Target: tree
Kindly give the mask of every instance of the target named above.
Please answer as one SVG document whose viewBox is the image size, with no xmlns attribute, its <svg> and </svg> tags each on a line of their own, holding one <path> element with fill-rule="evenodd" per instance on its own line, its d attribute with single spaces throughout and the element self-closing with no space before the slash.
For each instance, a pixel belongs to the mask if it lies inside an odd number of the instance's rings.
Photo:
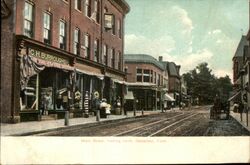
<svg viewBox="0 0 250 165">
<path fill-rule="evenodd" d="M 209 104 L 213 103 L 215 96 L 219 94 L 222 98 L 228 99 L 229 96 L 229 92 L 232 91 L 232 85 L 229 77 L 227 76 L 219 78 L 217 78 L 212 74 L 212 70 L 208 68 L 208 64 L 204 62 L 205 63 L 201 63 L 192 70 L 187 73 L 183 74 L 184 79 L 187 83 L 188 93 L 194 99 L 199 99 L 199 103 L 202 104 Z"/>
</svg>

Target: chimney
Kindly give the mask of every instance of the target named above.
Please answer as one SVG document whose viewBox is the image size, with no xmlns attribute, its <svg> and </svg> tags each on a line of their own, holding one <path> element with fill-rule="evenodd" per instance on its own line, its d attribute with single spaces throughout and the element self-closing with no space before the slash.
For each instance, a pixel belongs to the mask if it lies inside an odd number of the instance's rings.
<svg viewBox="0 0 250 165">
<path fill-rule="evenodd" d="M 159 56 L 159 61 L 162 62 L 163 60 L 163 56 Z"/>
</svg>

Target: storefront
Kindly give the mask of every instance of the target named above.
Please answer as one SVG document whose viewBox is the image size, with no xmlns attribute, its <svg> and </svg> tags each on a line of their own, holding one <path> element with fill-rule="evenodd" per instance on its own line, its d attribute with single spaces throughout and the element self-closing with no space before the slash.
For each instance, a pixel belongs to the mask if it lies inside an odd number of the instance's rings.
<svg viewBox="0 0 250 165">
<path fill-rule="evenodd" d="M 42 49 L 42 48 L 27 44 L 27 46 L 23 47 L 19 54 L 20 60 L 20 100 L 19 98 L 20 105 L 20 111 L 21 121 L 27 120 L 22 118 L 30 118 L 28 117 L 23 117 L 31 114 L 36 112 L 37 114 L 48 115 L 52 111 L 62 111 L 69 110 L 69 107 L 73 100 L 72 94 L 75 74 L 74 71 L 74 67 L 70 65 L 70 58 L 64 57 L 58 53 L 51 51 L 48 49 Z"/>
</svg>

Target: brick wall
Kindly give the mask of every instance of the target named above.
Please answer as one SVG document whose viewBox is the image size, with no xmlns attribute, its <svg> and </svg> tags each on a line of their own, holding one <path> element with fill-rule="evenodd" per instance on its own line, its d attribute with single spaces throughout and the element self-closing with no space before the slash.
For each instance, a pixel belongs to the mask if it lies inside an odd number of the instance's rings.
<svg viewBox="0 0 250 165">
<path fill-rule="evenodd" d="M 12 96 L 13 88 L 12 84 L 13 64 L 13 57 L 14 59 L 13 52 L 13 44 L 14 40 L 13 25 L 13 18 L 15 11 L 13 11 L 14 2 L 12 1 L 6 1 L 6 3 L 8 7 L 11 11 L 10 16 L 1 20 L 1 109 L 0 113 L 1 117 L 1 122 L 5 122 L 10 119 L 11 115 L 12 103 Z"/>
<path fill-rule="evenodd" d="M 127 82 L 137 82 L 136 79 L 137 79 L 136 76 L 137 70 L 135 69 L 139 68 L 141 69 L 145 69 L 154 70 L 152 71 L 157 73 L 155 74 L 161 74 L 159 75 L 164 76 L 162 75 L 163 73 L 164 72 L 157 67 L 151 64 L 146 64 L 130 63 L 125 63 L 125 68 L 127 68 Z M 155 78 L 153 73 L 153 81 L 154 83 L 154 78 Z"/>
</svg>

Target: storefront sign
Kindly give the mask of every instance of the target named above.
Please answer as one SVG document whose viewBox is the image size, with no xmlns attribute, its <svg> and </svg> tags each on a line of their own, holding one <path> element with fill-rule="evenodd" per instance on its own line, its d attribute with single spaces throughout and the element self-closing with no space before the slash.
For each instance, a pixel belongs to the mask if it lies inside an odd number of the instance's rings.
<svg viewBox="0 0 250 165">
<path fill-rule="evenodd" d="M 28 50 L 28 54 L 31 56 L 41 59 L 52 62 L 56 62 L 56 63 L 68 65 L 70 63 L 67 60 L 53 55 L 43 52 L 30 48 Z"/>
</svg>

